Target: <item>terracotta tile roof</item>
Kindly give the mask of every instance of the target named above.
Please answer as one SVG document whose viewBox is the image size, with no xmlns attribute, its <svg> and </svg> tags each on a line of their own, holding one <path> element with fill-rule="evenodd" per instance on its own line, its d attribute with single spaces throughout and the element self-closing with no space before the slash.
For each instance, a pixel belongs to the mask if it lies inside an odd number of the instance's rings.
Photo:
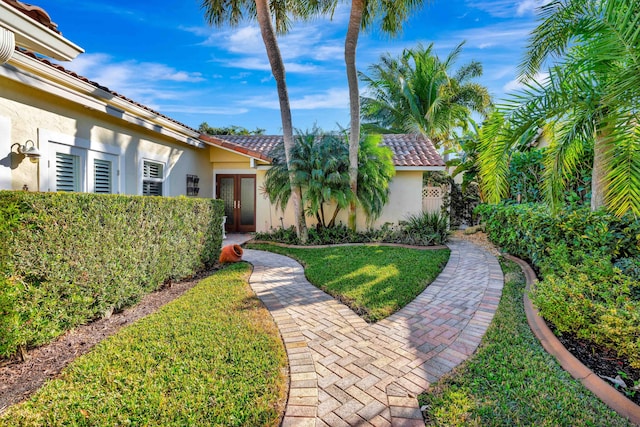
<svg viewBox="0 0 640 427">
<path fill-rule="evenodd" d="M 212 136 L 204 134 L 200 134 L 199 139 L 210 144 L 229 149 L 271 163 L 271 158 L 267 155 L 282 137 L 274 136 L 261 136 L 265 139 L 260 144 L 253 144 L 253 141 L 246 141 L 246 144 L 233 140 L 230 135 L 220 136 Z"/>
<path fill-rule="evenodd" d="M 170 121 L 182 127 L 190 130 L 194 132 L 198 132 L 198 130 L 184 124 L 174 119 L 156 111 L 127 97 L 109 89 L 109 88 L 67 69 L 61 65 L 52 62 L 47 59 L 37 55 L 35 53 L 22 48 L 16 47 L 16 51 L 22 52 L 21 53 L 37 60 L 44 64 L 63 72 L 75 78 L 107 92 L 138 107 L 158 116 Z"/>
<path fill-rule="evenodd" d="M 59 34 L 61 34 L 57 28 L 57 24 L 51 21 L 50 17 L 46 11 L 40 7 L 32 5 L 16 0 L 1 0 L 9 5 L 15 8 L 32 19 Z"/>
<path fill-rule="evenodd" d="M 394 152 L 394 164 L 397 166 L 443 166 L 445 165 L 443 160 L 436 150 L 431 140 L 418 134 L 384 134 L 382 144 L 388 146 Z"/>
<path fill-rule="evenodd" d="M 444 162 L 439 154 L 438 154 L 430 140 L 419 135 L 409 134 L 386 134 L 382 136 L 382 145 L 388 146 L 392 150 L 394 165 L 398 167 L 433 167 L 444 166 Z M 224 143 L 228 144 L 227 148 L 241 147 L 249 151 L 263 155 L 263 159 L 270 161 L 270 152 L 278 143 L 282 141 L 282 136 L 270 135 L 219 135 L 221 136 L 207 137 L 216 141 L 216 145 L 225 146 Z M 204 139 L 205 135 L 201 135 L 201 139 L 209 142 L 213 142 L 208 139 Z"/>
</svg>

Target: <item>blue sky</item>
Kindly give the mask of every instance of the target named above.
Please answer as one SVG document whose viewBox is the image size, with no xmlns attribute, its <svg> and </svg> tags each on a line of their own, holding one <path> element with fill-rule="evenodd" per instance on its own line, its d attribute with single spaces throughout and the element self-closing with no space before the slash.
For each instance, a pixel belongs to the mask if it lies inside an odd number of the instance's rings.
<svg viewBox="0 0 640 427">
<path fill-rule="evenodd" d="M 127 0 L 33 0 L 47 11 L 64 36 L 85 49 L 85 53 L 63 66 L 194 128 L 205 121 L 212 126 L 240 125 L 250 129 L 263 128 L 270 134 L 282 133 L 275 85 L 257 25 L 248 21 L 234 28 L 212 28 L 205 23 L 199 0 L 158 0 L 152 3 Z M 529 33 L 536 24 L 535 9 L 543 0 L 434 0 L 415 13 L 400 36 L 392 38 L 372 31 L 360 35 L 357 57 L 358 69 L 364 71 L 385 52 L 396 54 L 419 43 L 426 45 L 434 41 L 438 55 L 445 57 L 460 41 L 467 40 L 458 66 L 475 59 L 483 64 L 485 74 L 479 81 L 498 99 L 517 87 L 517 65 L 521 61 Z M 327 131 L 348 125 L 348 96 L 343 57 L 343 47 L 349 10 L 348 3 L 342 1 L 332 20 L 324 19 L 295 23 L 290 33 L 278 39 L 285 63 L 294 127 L 305 130 L 316 124 Z"/>
</svg>

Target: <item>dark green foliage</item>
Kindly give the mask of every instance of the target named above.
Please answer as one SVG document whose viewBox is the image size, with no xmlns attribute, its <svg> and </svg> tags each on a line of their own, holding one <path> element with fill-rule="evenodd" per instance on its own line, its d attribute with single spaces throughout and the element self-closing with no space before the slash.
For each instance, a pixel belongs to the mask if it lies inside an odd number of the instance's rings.
<svg viewBox="0 0 640 427">
<path fill-rule="evenodd" d="M 398 227 L 387 223 L 378 229 L 372 229 L 362 232 L 356 232 L 341 224 L 330 228 L 320 227 L 309 229 L 307 245 L 321 245 L 351 243 L 394 243 L 424 246 L 441 245 L 447 242 L 449 234 L 446 217 L 438 213 L 425 213 L 411 216 L 405 221 L 401 222 Z M 297 238 L 294 227 L 286 229 L 279 228 L 268 232 L 256 233 L 255 239 L 296 245 L 302 242 Z"/>
<path fill-rule="evenodd" d="M 569 257 L 568 262 L 574 264 L 582 259 L 583 254 L 599 257 L 605 254 L 611 261 L 621 257 L 636 256 L 640 255 L 640 223 L 631 214 L 620 218 L 601 210 L 593 212 L 586 208 L 562 211 L 553 215 L 544 205 L 526 204 L 513 205 L 502 204 L 498 205 L 482 205 L 478 209 L 486 223 L 486 230 L 491 240 L 507 252 L 532 262 L 537 268 L 543 267 L 544 261 L 549 255 L 551 250 L 560 248 Z"/>
<path fill-rule="evenodd" d="M 0 356 L 11 356 L 17 349 L 44 344 L 69 329 L 132 304 L 144 294 L 156 289 L 166 281 L 188 277 L 197 271 L 214 264 L 217 259 L 221 242 L 222 203 L 215 200 L 64 193 L 0 192 L 0 213 L 12 216 L 10 232 L 3 226 L 3 250 L 1 278 L 0 321 L 4 331 L 0 336 Z"/>
<path fill-rule="evenodd" d="M 640 304 L 638 300 L 638 281 L 614 268 L 613 263 L 620 258 L 637 258 L 640 254 L 640 223 L 631 214 L 620 218 L 603 210 L 591 211 L 587 208 L 566 211 L 553 215 L 542 205 L 494 205 L 479 208 L 486 222 L 486 230 L 492 241 L 510 253 L 532 262 L 542 275 L 542 280 L 534 288 L 533 299 L 544 318 L 552 322 L 560 332 L 570 331 L 580 337 L 609 348 L 628 359 L 636 367 L 640 366 Z M 620 261 L 623 266 L 634 264 L 627 261 Z"/>
<path fill-rule="evenodd" d="M 421 212 L 423 213 L 410 215 L 402 224 L 402 231 L 406 236 L 406 242 L 410 244 L 414 244 L 426 246 L 443 244 L 448 240 L 449 230 L 447 217 L 437 212 Z"/>
<path fill-rule="evenodd" d="M 293 171 L 295 185 L 300 187 L 307 216 L 315 218 L 317 223 L 324 227 L 335 227 L 338 213 L 348 207 L 354 196 L 349 183 L 349 159 L 348 142 L 344 134 L 326 133 L 316 127 L 310 131 L 297 133 L 291 153 L 291 167 Z M 380 135 L 368 135 L 361 138 L 358 156 L 358 180 L 356 200 L 368 218 L 372 220 L 380 216 L 384 205 L 388 202 L 389 190 L 389 182 L 395 173 L 391 149 L 380 145 L 381 139 Z M 266 174 L 264 189 L 271 202 L 284 210 L 291 194 L 291 186 L 288 167 L 284 159 L 284 146 L 281 142 L 270 154 L 274 159 L 272 166 Z"/>
</svg>

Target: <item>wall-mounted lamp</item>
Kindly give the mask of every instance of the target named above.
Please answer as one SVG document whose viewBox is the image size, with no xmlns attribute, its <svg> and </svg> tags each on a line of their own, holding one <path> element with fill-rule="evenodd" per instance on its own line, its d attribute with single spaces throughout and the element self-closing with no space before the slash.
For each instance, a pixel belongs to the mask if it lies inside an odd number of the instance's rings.
<svg viewBox="0 0 640 427">
<path fill-rule="evenodd" d="M 24 145 L 19 146 L 18 151 L 19 153 L 24 155 L 29 158 L 32 163 L 37 163 L 41 157 L 41 153 L 37 148 L 32 140 L 27 140 Z M 27 145 L 31 142 L 31 146 Z"/>
</svg>

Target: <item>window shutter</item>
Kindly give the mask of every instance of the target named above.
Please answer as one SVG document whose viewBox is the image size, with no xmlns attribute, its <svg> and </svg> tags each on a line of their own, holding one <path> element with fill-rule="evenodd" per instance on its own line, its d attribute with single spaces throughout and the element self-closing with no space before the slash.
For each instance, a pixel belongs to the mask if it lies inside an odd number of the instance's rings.
<svg viewBox="0 0 640 427">
<path fill-rule="evenodd" d="M 143 195 L 148 196 L 162 196 L 163 176 L 163 164 L 147 161 L 143 161 Z"/>
<path fill-rule="evenodd" d="M 80 191 L 79 168 L 79 156 L 60 153 L 56 153 L 56 191 L 67 192 L 76 192 Z"/>
<path fill-rule="evenodd" d="M 106 160 L 96 159 L 94 161 L 94 193 L 107 194 L 112 193 L 112 162 Z"/>
</svg>

